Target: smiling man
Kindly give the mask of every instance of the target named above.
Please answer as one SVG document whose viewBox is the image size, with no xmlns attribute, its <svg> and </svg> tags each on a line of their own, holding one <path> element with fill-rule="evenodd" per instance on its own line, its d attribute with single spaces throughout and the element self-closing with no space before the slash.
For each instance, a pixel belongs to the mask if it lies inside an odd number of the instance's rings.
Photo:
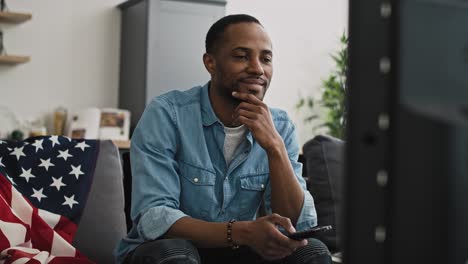
<svg viewBox="0 0 468 264">
<path fill-rule="evenodd" d="M 325 245 L 316 239 L 298 241 L 290 239 L 283 234 L 307 229 L 316 225 L 317 218 L 312 196 L 307 190 L 301 174 L 302 166 L 297 161 L 299 151 L 294 126 L 284 111 L 268 107 L 263 101 L 273 75 L 273 52 L 271 40 L 259 20 L 247 15 L 230 15 L 219 20 L 210 28 L 206 37 L 206 52 L 203 56 L 203 62 L 212 79 L 206 85 L 195 87 L 186 91 L 173 91 L 155 98 L 147 107 L 132 137 L 131 156 L 133 181 L 132 200 L 132 229 L 119 245 L 116 251 L 119 263 L 192 263 L 196 264 L 219 263 L 331 263 L 330 255 Z M 267 216 L 256 217 L 263 200 Z"/>
</svg>

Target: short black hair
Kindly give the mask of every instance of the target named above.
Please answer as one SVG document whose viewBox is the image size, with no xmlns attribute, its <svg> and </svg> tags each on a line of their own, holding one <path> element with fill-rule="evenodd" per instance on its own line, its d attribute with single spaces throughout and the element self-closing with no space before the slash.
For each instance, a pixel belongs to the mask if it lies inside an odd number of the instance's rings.
<svg viewBox="0 0 468 264">
<path fill-rule="evenodd" d="M 252 16 L 245 14 L 237 14 L 225 16 L 214 23 L 210 28 L 206 36 L 205 43 L 205 48 L 207 53 L 213 53 L 215 50 L 217 42 L 221 39 L 224 32 L 229 25 L 246 22 L 247 23 L 256 23 L 263 26 L 259 21 L 259 20 Z"/>
</svg>

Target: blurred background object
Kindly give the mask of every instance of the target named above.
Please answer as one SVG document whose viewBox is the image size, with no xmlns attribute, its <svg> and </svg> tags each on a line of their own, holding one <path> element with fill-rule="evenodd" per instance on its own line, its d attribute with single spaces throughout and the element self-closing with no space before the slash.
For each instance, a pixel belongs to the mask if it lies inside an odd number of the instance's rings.
<svg viewBox="0 0 468 264">
<path fill-rule="evenodd" d="M 20 127 L 19 122 L 17 118 L 13 112 L 8 108 L 0 105 L 0 125 L 1 123 L 0 130 L 0 139 L 5 139 L 9 138 L 12 132 Z"/>
<path fill-rule="evenodd" d="M 63 107 L 59 107 L 55 109 L 54 114 L 54 121 L 53 119 L 54 125 L 54 134 L 57 135 L 63 135 L 67 117 L 67 110 Z"/>
</svg>

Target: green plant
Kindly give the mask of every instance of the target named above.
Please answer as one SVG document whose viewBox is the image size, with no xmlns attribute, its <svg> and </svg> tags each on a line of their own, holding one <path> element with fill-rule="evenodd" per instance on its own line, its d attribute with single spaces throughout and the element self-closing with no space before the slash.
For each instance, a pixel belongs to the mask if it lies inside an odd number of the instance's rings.
<svg viewBox="0 0 468 264">
<path fill-rule="evenodd" d="M 348 55 L 348 38 L 344 32 L 340 39 L 340 48 L 338 52 L 331 55 L 331 57 L 335 63 L 335 70 L 326 79 L 322 81 L 323 91 L 321 99 L 316 102 L 322 107 L 325 108 L 326 113 L 324 118 L 324 122 L 319 125 L 321 127 L 323 126 L 327 128 L 330 135 L 339 138 L 344 139 L 346 122 L 346 109 L 345 105 L 346 89 L 346 79 Z M 320 118 L 317 114 L 315 100 L 309 96 L 304 98 L 300 98 L 296 106 L 297 109 L 308 108 L 310 113 L 303 121 L 307 123 Z"/>
</svg>

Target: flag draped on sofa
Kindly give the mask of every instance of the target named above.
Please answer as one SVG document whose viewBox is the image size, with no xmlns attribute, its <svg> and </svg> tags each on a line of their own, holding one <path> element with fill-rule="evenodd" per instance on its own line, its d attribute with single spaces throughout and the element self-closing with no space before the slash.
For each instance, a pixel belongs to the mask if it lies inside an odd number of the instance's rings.
<svg viewBox="0 0 468 264">
<path fill-rule="evenodd" d="M 65 137 L 55 136 L 29 138 L 23 141 L 0 141 L 0 263 L 93 263 L 72 246 L 72 241 L 85 206 L 91 185 L 99 148 L 99 141 L 89 140 L 76 140 Z"/>
</svg>

